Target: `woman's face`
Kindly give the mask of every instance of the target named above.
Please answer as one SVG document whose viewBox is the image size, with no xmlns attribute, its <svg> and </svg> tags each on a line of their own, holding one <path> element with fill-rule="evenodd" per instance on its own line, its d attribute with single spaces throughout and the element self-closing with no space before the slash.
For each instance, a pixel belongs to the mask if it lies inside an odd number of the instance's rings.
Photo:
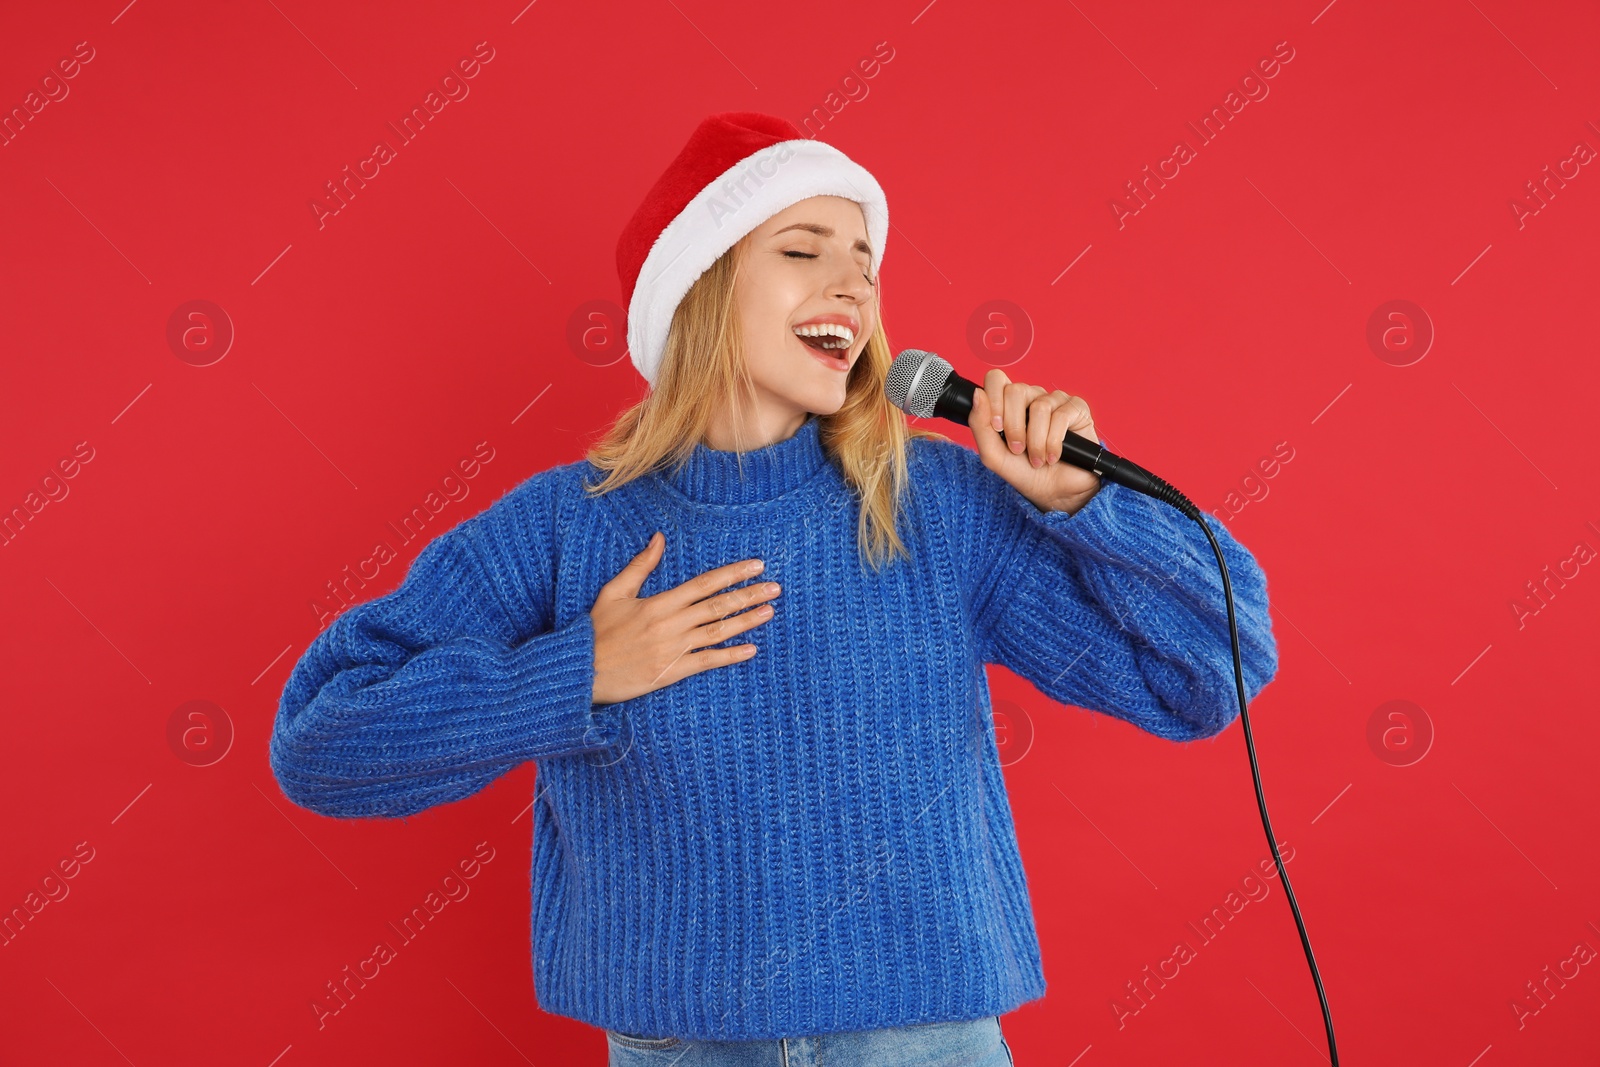
<svg viewBox="0 0 1600 1067">
<path fill-rule="evenodd" d="M 847 378 L 877 324 L 878 303 L 871 254 L 862 208 L 856 201 L 834 196 L 818 196 L 803 200 L 772 217 L 747 237 L 734 295 L 744 348 L 759 402 L 778 423 L 807 412 L 825 415 L 834 413 L 845 403 Z M 796 327 L 828 323 L 846 328 L 810 338 L 809 344 L 795 333 Z M 842 347 L 817 348 L 818 343 Z"/>
</svg>

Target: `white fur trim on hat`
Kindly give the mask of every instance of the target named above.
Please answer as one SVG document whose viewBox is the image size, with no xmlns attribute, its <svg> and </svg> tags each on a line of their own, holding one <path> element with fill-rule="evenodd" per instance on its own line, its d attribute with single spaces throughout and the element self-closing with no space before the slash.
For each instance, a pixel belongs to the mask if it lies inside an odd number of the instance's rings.
<svg viewBox="0 0 1600 1067">
<path fill-rule="evenodd" d="M 834 195 L 861 203 L 874 256 L 873 275 L 880 273 L 889 225 L 886 197 L 874 176 L 835 147 L 819 141 L 802 139 L 777 142 L 747 157 L 712 181 L 665 227 L 646 257 L 627 310 L 628 342 L 633 361 L 646 380 L 654 387 L 674 312 L 695 281 L 729 248 L 776 214 L 801 201 L 819 195 Z"/>
</svg>

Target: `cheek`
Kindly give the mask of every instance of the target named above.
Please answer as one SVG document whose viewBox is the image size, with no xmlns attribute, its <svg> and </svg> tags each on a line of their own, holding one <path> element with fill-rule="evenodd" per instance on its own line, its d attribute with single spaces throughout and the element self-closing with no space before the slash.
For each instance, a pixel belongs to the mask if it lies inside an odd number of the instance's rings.
<svg viewBox="0 0 1600 1067">
<path fill-rule="evenodd" d="M 785 365 L 792 366 L 797 357 L 805 355 L 791 343 L 792 333 L 788 324 L 804 309 L 804 295 L 792 291 L 792 286 L 781 284 L 782 280 L 767 278 L 764 286 L 755 286 L 736 302 L 739 314 L 742 336 L 753 369 L 764 365 L 780 371 Z"/>
<path fill-rule="evenodd" d="M 770 313 L 754 314 L 741 320 L 742 343 L 745 357 L 750 373 L 757 383 L 767 388 L 781 388 L 783 381 L 793 376 L 796 357 L 804 354 L 791 351 L 785 339 L 786 321 L 781 318 L 774 319 Z"/>
<path fill-rule="evenodd" d="M 745 338 L 755 344 L 779 336 L 786 330 L 788 320 L 793 317 L 796 305 L 786 303 L 788 294 L 782 292 L 769 283 L 765 285 L 755 284 L 735 301 Z"/>
<path fill-rule="evenodd" d="M 740 319 L 741 340 L 753 364 L 770 361 L 786 327 L 785 319 L 775 314 L 773 308 L 761 306 L 742 308 Z"/>
</svg>

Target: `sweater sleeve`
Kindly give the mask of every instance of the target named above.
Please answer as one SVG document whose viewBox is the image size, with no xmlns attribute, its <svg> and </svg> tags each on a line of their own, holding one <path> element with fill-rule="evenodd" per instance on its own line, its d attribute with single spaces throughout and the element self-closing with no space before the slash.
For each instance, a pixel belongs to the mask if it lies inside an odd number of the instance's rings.
<svg viewBox="0 0 1600 1067">
<path fill-rule="evenodd" d="M 1058 702 L 1110 714 L 1154 735 L 1179 742 L 1220 734 L 1239 714 L 1225 599 L 1215 553 L 1193 521 L 1164 503 L 1107 480 L 1078 512 L 1044 512 L 987 467 L 975 451 L 955 444 L 959 493 L 972 502 L 957 532 L 973 584 L 974 625 L 984 662 L 1003 665 Z M 1220 521 L 1202 511 L 1226 559 L 1238 626 L 1246 694 L 1251 701 L 1276 674 L 1278 663 L 1263 570 Z"/>
<path fill-rule="evenodd" d="M 472 519 L 429 542 L 414 560 L 399 588 L 346 610 L 313 640 L 292 671 L 281 698 L 270 743 L 270 763 L 281 789 L 297 806 L 340 818 L 404 816 L 470 796 L 522 762 L 606 747 L 617 738 L 617 705 L 593 705 L 594 632 L 586 612 L 567 625 L 516 640 L 516 629 L 472 538 Z M 549 619 L 548 604 L 539 604 L 541 619 Z"/>
</svg>

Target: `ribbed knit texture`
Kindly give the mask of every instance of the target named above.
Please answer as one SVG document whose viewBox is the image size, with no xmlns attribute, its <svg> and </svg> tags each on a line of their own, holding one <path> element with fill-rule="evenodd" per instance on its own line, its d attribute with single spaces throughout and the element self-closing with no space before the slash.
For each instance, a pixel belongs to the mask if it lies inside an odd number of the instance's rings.
<svg viewBox="0 0 1600 1067">
<path fill-rule="evenodd" d="M 698 446 L 688 464 L 589 499 L 578 482 L 600 477 L 585 460 L 540 472 L 424 547 L 396 591 L 346 610 L 315 638 L 287 680 L 271 741 L 271 765 L 286 796 L 306 809 L 336 817 L 399 817 L 472 795 L 524 761 L 538 761 L 533 812 L 532 955 L 537 1001 L 545 1010 L 625 1033 L 698 1039 L 773 1038 L 1003 1015 L 1046 991 L 1039 949 L 993 730 L 985 663 L 1002 664 L 1058 702 L 1107 713 L 1174 742 L 1215 736 L 1238 715 L 1221 578 L 1204 534 L 1168 506 L 1107 482 L 1078 513 L 1042 512 L 955 441 L 913 440 L 910 489 L 897 527 L 913 556 L 875 572 L 858 557 L 856 499 L 823 449 L 814 416 L 793 437 L 742 456 Z M 722 643 L 759 645 L 755 658 L 702 672 L 624 703 L 593 706 L 594 598 L 659 528 L 666 536 L 664 557 L 639 593 L 648 597 L 724 564 L 757 557 L 783 589 L 771 620 Z M 1248 693 L 1253 697 L 1277 672 L 1264 573 L 1218 520 L 1206 515 L 1229 561 Z"/>
</svg>

